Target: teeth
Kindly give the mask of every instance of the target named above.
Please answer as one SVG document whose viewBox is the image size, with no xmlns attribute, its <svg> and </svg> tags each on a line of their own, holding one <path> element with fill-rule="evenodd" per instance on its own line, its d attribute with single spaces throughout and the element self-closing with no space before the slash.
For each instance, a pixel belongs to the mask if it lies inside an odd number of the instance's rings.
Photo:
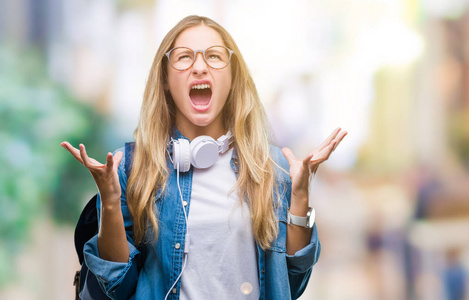
<svg viewBox="0 0 469 300">
<path fill-rule="evenodd" d="M 209 89 L 210 87 L 210 85 L 208 84 L 199 84 L 192 86 L 191 90 L 192 89 Z"/>
</svg>

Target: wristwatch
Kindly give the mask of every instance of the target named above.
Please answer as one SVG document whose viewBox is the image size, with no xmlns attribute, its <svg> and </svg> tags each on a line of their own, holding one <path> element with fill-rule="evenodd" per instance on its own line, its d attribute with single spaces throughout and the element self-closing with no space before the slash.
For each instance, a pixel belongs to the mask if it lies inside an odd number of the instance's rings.
<svg viewBox="0 0 469 300">
<path fill-rule="evenodd" d="M 287 223 L 289 225 L 291 224 L 307 228 L 313 228 L 313 227 L 315 220 L 315 209 L 313 208 L 309 208 L 306 217 L 301 217 L 293 215 L 288 210 Z"/>
</svg>

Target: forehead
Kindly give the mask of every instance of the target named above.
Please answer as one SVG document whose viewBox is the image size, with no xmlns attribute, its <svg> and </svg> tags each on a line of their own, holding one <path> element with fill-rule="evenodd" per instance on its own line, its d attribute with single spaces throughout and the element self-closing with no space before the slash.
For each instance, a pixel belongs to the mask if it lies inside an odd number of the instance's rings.
<svg viewBox="0 0 469 300">
<path fill-rule="evenodd" d="M 204 50 L 211 46 L 216 45 L 224 45 L 223 41 L 219 33 L 215 30 L 210 27 L 202 25 L 192 27 L 185 30 L 179 35 L 175 42 L 174 47 L 188 47 L 194 50 Z"/>
</svg>

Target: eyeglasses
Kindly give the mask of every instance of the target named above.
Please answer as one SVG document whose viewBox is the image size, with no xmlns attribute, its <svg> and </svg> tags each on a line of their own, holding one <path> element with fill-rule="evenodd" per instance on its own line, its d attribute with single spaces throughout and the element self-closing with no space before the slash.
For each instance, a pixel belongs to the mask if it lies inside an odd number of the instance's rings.
<svg viewBox="0 0 469 300">
<path fill-rule="evenodd" d="M 185 47 L 177 47 L 172 49 L 165 54 L 170 64 L 173 68 L 177 70 L 182 71 L 186 70 L 192 67 L 196 59 L 197 53 L 202 53 L 203 58 L 207 65 L 214 69 L 223 69 L 230 63 L 231 57 L 234 52 L 230 49 L 224 46 L 217 45 L 209 47 L 205 50 L 197 50 L 195 51 L 189 48 Z"/>
</svg>

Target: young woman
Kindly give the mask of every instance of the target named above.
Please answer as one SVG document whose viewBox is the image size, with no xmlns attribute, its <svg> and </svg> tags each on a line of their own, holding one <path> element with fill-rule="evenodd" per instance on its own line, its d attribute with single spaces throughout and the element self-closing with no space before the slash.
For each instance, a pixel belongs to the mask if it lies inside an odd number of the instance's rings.
<svg viewBox="0 0 469 300">
<path fill-rule="evenodd" d="M 155 56 L 145 91 L 139 124 L 134 134 L 135 143 L 108 154 L 104 165 L 89 157 L 83 144 L 77 150 L 67 142 L 60 144 L 91 172 L 99 191 L 98 205 L 100 224 L 99 233 L 86 244 L 84 251 L 86 264 L 96 277 L 103 291 L 112 299 L 295 299 L 303 293 L 313 266 L 319 258 L 320 246 L 314 221 L 314 211 L 308 207 L 308 188 L 310 177 L 344 138 L 347 132 L 337 129 L 316 149 L 303 159 L 297 159 L 287 147 L 281 151 L 270 145 L 266 118 L 254 84 L 240 51 L 227 31 L 211 19 L 190 15 L 178 23 L 164 38 Z"/>
</svg>

